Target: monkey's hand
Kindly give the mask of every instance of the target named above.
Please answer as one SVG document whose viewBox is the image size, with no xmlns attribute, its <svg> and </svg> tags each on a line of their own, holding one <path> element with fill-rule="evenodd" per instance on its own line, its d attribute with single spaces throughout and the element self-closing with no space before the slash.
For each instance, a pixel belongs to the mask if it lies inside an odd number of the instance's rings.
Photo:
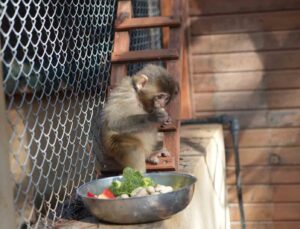
<svg viewBox="0 0 300 229">
<path fill-rule="evenodd" d="M 151 117 L 151 121 L 162 123 L 164 123 L 168 121 L 169 119 L 169 115 L 164 108 L 158 108 L 149 116 Z"/>
</svg>

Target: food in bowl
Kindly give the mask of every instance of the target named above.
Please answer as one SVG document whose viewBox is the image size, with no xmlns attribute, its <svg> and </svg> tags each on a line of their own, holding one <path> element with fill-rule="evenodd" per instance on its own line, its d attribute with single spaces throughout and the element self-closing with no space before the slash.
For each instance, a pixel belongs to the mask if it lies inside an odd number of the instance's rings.
<svg viewBox="0 0 300 229">
<path fill-rule="evenodd" d="M 103 190 L 101 194 L 95 194 L 87 191 L 87 197 L 102 199 L 110 199 L 123 198 L 138 197 L 152 195 L 156 195 L 158 194 L 171 192 L 174 190 L 173 187 L 159 184 L 155 184 L 152 178 L 148 177 L 144 177 L 140 172 L 133 169 L 128 167 L 123 170 L 123 179 L 113 181 L 111 185 Z"/>
</svg>

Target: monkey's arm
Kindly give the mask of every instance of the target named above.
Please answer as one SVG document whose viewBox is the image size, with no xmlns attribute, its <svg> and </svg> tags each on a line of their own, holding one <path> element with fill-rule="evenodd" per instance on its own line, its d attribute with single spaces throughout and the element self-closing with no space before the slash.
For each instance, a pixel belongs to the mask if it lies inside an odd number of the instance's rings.
<svg viewBox="0 0 300 229">
<path fill-rule="evenodd" d="M 155 125 L 155 121 L 156 122 L 154 118 L 151 118 L 151 115 L 147 114 L 139 114 L 130 116 L 124 118 L 109 122 L 108 126 L 111 130 L 116 131 L 120 133 L 131 133 L 136 132 L 147 129 L 151 128 Z"/>
</svg>

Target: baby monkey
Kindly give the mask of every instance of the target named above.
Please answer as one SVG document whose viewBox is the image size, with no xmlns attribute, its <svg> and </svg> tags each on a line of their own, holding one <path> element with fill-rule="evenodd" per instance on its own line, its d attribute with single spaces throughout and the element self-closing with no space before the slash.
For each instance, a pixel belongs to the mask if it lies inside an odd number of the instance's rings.
<svg viewBox="0 0 300 229">
<path fill-rule="evenodd" d="M 169 74 L 163 67 L 149 64 L 141 70 L 131 77 L 124 78 L 117 87 L 112 90 L 103 110 L 102 117 L 102 134 L 101 134 L 104 151 L 104 153 L 114 158 L 123 168 L 129 166 L 142 172 L 146 171 L 146 160 L 151 163 L 158 164 L 158 159 L 152 152 L 157 142 L 158 126 L 171 120 L 165 108 L 170 102 L 179 92 L 179 84 Z"/>
</svg>

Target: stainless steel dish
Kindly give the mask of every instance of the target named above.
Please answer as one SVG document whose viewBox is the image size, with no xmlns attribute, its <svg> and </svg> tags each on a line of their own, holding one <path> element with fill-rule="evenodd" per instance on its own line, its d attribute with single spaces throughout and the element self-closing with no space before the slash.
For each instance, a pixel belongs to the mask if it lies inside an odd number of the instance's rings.
<svg viewBox="0 0 300 229">
<path fill-rule="evenodd" d="M 114 180 L 123 178 L 120 176 L 110 177 L 96 180 L 83 185 L 77 189 L 77 195 L 81 197 L 85 205 L 94 216 L 103 221 L 121 224 L 126 224 L 143 223 L 157 221 L 165 219 L 182 210 L 189 204 L 192 198 L 194 190 L 194 185 L 197 180 L 195 177 L 187 174 L 172 172 L 163 172 L 161 173 L 149 173 L 144 175 L 147 177 L 151 177 L 155 183 L 165 185 L 172 186 L 175 190 L 172 192 L 150 196 L 138 197 L 134 197 L 126 199 L 116 199 L 112 200 L 91 198 L 86 197 L 87 192 L 91 192 L 95 194 L 101 193 L 103 189 L 109 187 L 113 180 Z"/>
</svg>

